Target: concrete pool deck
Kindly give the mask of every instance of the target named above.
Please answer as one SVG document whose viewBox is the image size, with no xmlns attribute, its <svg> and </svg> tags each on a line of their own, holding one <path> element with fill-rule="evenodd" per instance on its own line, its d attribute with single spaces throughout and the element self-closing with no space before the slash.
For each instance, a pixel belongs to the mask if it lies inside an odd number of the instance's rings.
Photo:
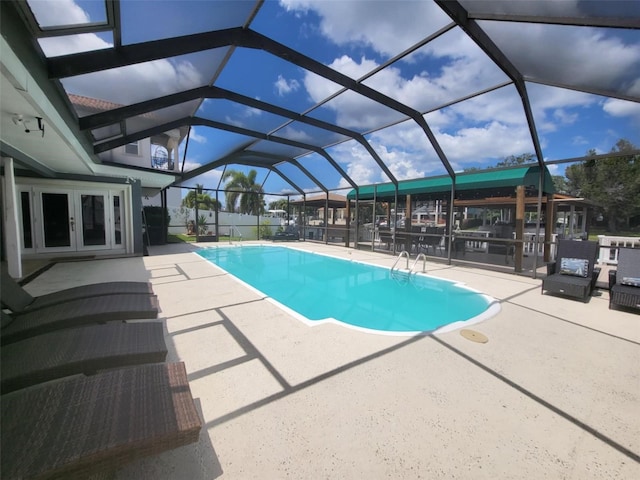
<svg viewBox="0 0 640 480">
<path fill-rule="evenodd" d="M 124 466 L 116 472 L 116 479 L 277 479 L 360 478 L 555 479 L 640 478 L 640 314 L 608 309 L 608 291 L 599 289 L 588 303 L 539 293 L 541 280 L 470 267 L 427 262 L 427 271 L 434 276 L 460 281 L 499 300 L 502 309 L 495 317 L 469 327 L 489 337 L 485 345 L 466 340 L 458 330 L 436 335 L 403 337 L 369 334 L 329 323 L 310 328 L 191 252 L 191 245 L 152 246 L 148 257 L 58 263 L 24 286 L 35 296 L 74 285 L 121 279 L 151 281 L 161 306 L 170 361 L 185 361 L 193 395 L 205 421 L 199 442 Z M 390 267 L 396 258 L 382 254 L 308 242 L 295 242 L 292 246 Z"/>
</svg>

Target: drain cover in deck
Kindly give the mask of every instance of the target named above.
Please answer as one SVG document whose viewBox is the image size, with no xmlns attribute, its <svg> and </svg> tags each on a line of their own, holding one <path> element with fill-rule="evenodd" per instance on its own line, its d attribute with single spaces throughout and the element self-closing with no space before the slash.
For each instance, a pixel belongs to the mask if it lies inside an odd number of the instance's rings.
<svg viewBox="0 0 640 480">
<path fill-rule="evenodd" d="M 488 337 L 481 333 L 473 330 L 467 329 L 463 329 L 459 332 L 463 337 L 469 340 L 479 343 L 487 343 L 488 341 Z"/>
</svg>

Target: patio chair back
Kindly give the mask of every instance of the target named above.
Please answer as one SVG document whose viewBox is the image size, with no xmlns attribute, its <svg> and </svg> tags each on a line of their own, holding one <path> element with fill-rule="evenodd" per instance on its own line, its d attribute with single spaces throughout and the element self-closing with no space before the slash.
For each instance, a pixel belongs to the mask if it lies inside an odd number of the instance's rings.
<svg viewBox="0 0 640 480">
<path fill-rule="evenodd" d="M 588 271 L 586 277 L 591 278 L 598 256 L 599 244 L 595 241 L 580 241 L 564 239 L 558 241 L 557 255 L 556 262 L 555 273 L 560 273 L 561 263 L 562 258 L 569 258 L 584 259 L 588 260 Z"/>
<path fill-rule="evenodd" d="M 618 263 L 616 268 L 618 281 L 623 278 L 627 277 L 640 278 L 640 249 L 628 248 L 620 248 L 618 255 Z"/>
<path fill-rule="evenodd" d="M 21 312 L 34 301 L 34 298 L 15 281 L 9 274 L 4 264 L 2 266 L 1 270 L 0 283 L 1 301 L 2 305 L 14 312 Z"/>
</svg>

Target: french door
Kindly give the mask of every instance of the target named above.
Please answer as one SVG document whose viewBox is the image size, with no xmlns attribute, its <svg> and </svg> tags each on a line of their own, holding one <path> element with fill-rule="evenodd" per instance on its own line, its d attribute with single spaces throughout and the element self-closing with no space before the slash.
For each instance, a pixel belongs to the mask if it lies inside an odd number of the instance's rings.
<svg viewBox="0 0 640 480">
<path fill-rule="evenodd" d="M 23 220 L 23 230 L 24 248 L 35 253 L 90 251 L 95 250 L 124 249 L 122 234 L 122 213 L 121 208 L 122 192 L 114 191 L 101 191 L 67 190 L 37 187 L 30 192 L 21 192 L 22 199 L 21 203 Z"/>
</svg>

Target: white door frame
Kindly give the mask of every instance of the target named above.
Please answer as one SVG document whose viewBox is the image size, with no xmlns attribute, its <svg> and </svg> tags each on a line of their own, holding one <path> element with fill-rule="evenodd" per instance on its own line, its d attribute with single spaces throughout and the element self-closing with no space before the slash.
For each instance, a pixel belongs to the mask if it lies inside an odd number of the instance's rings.
<svg viewBox="0 0 640 480">
<path fill-rule="evenodd" d="M 55 181 L 39 179 L 20 179 L 16 189 L 16 197 L 18 204 L 20 220 L 22 217 L 21 194 L 28 191 L 33 244 L 31 248 L 23 248 L 23 255 L 46 255 L 50 253 L 59 253 L 64 256 L 78 252 L 85 252 L 94 251 L 98 254 L 104 253 L 127 254 L 134 252 L 131 209 L 131 189 L 130 185 L 86 182 L 64 181 Z M 71 245 L 62 247 L 44 247 L 44 224 L 42 198 L 42 193 L 66 194 L 68 200 L 69 218 L 73 217 L 73 229 L 69 223 Z M 104 201 L 104 213 L 105 245 L 84 245 L 82 226 L 82 206 L 81 201 L 82 195 L 93 195 L 102 196 Z M 120 243 L 116 243 L 116 219 L 114 203 L 115 197 L 119 197 L 119 206 L 120 222 L 118 226 Z M 23 229 L 19 226 L 21 242 L 24 246 Z"/>
</svg>

